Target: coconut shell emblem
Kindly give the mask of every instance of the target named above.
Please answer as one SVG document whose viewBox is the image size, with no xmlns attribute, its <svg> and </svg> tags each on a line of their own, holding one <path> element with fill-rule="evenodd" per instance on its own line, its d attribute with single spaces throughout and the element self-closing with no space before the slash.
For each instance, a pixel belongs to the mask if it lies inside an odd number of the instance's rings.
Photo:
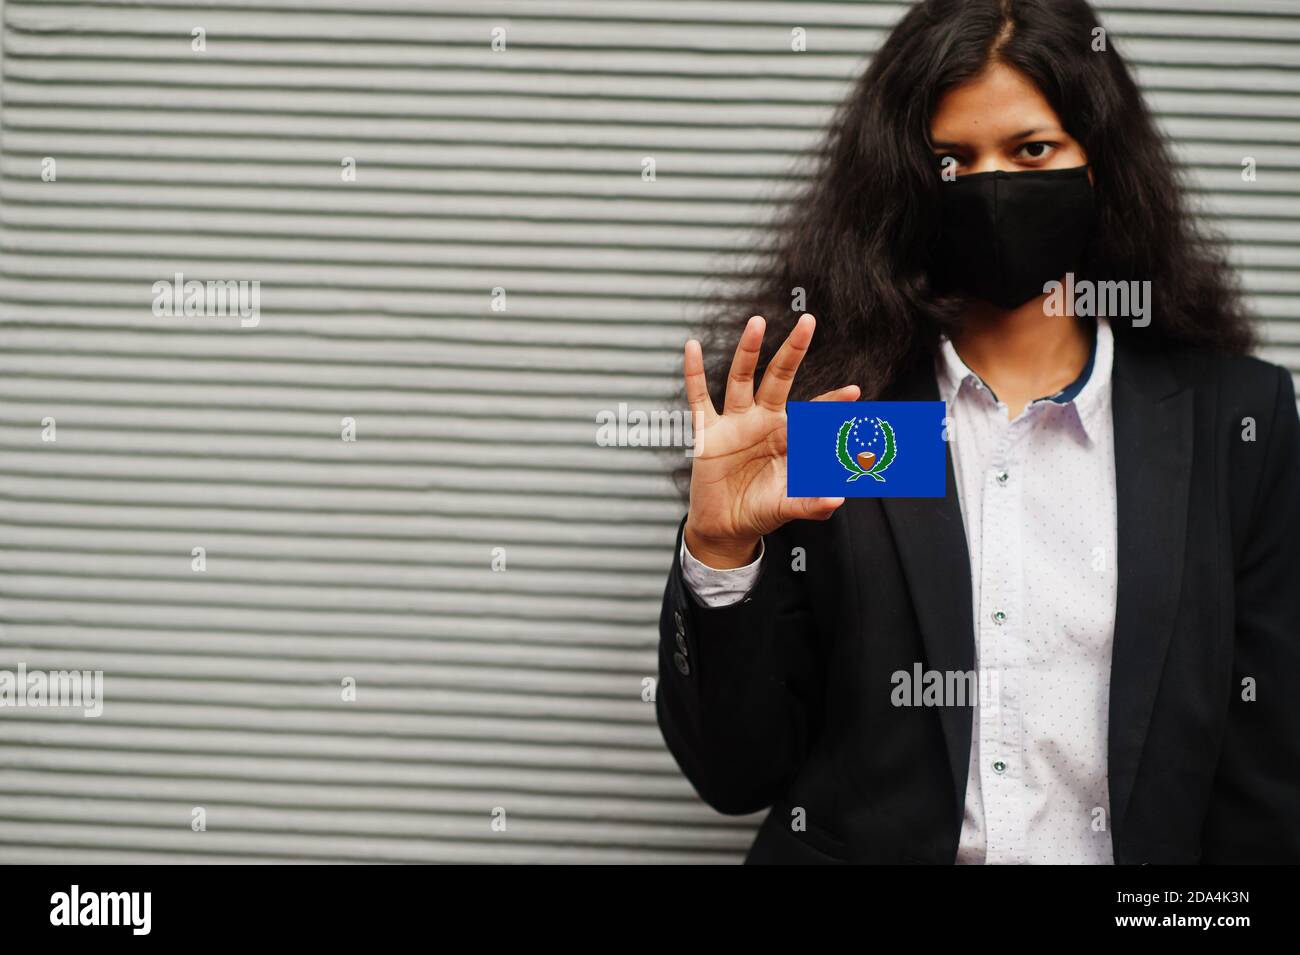
<svg viewBox="0 0 1300 955">
<path fill-rule="evenodd" d="M 851 418 L 842 425 L 838 432 L 836 446 L 836 455 L 840 463 L 851 474 L 847 479 L 850 483 L 864 477 L 869 477 L 878 482 L 883 483 L 887 480 L 882 473 L 892 464 L 897 452 L 896 436 L 889 422 L 881 418 L 865 418 L 863 423 L 874 423 L 883 437 L 884 449 L 878 457 L 875 452 L 864 450 L 857 453 L 856 457 L 850 454 L 848 447 L 850 436 L 854 431 L 857 418 Z"/>
</svg>

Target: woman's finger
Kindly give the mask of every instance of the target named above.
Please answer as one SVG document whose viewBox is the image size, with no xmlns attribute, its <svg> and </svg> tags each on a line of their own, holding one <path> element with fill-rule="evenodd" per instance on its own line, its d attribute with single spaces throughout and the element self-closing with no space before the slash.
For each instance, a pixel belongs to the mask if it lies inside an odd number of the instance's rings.
<svg viewBox="0 0 1300 955">
<path fill-rule="evenodd" d="M 856 385 L 849 385 L 830 391 L 826 392 L 812 399 L 814 401 L 828 401 L 832 402 L 843 401 L 855 401 L 860 395 L 860 388 Z"/>
<path fill-rule="evenodd" d="M 816 324 L 813 316 L 804 313 L 766 369 L 755 399 L 758 404 L 768 410 L 783 411 L 796 372 L 807 351 Z"/>
<path fill-rule="evenodd" d="M 781 521 L 786 522 L 793 520 L 825 520 L 832 516 L 835 512 L 846 500 L 842 497 L 829 498 L 823 497 L 809 497 L 805 498 L 785 498 L 782 503 L 781 510 Z"/>
<path fill-rule="evenodd" d="M 723 414 L 746 411 L 753 403 L 753 386 L 754 374 L 759 357 L 765 328 L 765 320 L 757 315 L 750 318 L 738 342 L 727 380 Z"/>
<path fill-rule="evenodd" d="M 686 399 L 691 410 L 693 417 L 707 425 L 718 417 L 708 393 L 701 344 L 692 338 L 685 343 L 683 366 Z"/>
</svg>

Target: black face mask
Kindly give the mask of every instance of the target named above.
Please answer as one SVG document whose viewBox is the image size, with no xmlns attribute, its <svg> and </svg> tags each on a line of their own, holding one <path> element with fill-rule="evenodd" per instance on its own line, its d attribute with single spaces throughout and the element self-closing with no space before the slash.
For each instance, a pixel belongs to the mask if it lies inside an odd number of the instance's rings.
<svg viewBox="0 0 1300 955">
<path fill-rule="evenodd" d="M 941 183 L 941 236 L 934 260 L 934 277 L 943 291 L 972 296 L 1009 310 L 1045 293 L 1042 286 L 1078 268 L 1095 215 L 1087 165 L 1068 169 L 1037 170 L 1014 173 L 999 171 L 966 175 Z"/>
</svg>

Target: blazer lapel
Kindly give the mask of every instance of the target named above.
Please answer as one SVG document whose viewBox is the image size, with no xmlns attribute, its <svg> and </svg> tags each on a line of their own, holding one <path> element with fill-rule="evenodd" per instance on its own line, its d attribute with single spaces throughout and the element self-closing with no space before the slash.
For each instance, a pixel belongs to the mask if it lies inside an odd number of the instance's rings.
<svg viewBox="0 0 1300 955">
<path fill-rule="evenodd" d="M 975 669 L 969 557 L 950 448 L 945 448 L 946 467 L 946 495 L 943 499 L 911 498 L 885 498 L 879 499 L 890 525 L 919 622 L 926 654 L 925 667 L 931 670 L 969 672 Z M 962 813 L 969 770 L 972 723 L 972 706 L 946 706 L 938 708 L 952 771 L 958 819 Z M 933 362 L 924 362 L 894 389 L 889 400 L 939 401 Z"/>
<path fill-rule="evenodd" d="M 1117 602 L 1112 654 L 1108 736 L 1108 765 L 1112 828 L 1119 828 L 1131 796 L 1178 607 L 1183 567 L 1192 456 L 1193 393 L 1177 383 L 1162 355 L 1141 353 L 1116 336 L 1112 390 L 1117 506 Z"/>
</svg>

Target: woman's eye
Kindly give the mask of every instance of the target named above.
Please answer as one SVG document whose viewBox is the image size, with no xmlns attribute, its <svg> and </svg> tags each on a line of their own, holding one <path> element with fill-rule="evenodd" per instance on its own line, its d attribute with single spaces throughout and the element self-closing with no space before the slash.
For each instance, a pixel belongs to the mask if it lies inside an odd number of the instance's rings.
<svg viewBox="0 0 1300 955">
<path fill-rule="evenodd" d="M 1055 147 L 1051 143 L 1043 142 L 1033 142 L 1024 144 L 1021 148 L 1020 151 L 1024 157 L 1033 160 L 1041 160 L 1047 158 Z"/>
</svg>

